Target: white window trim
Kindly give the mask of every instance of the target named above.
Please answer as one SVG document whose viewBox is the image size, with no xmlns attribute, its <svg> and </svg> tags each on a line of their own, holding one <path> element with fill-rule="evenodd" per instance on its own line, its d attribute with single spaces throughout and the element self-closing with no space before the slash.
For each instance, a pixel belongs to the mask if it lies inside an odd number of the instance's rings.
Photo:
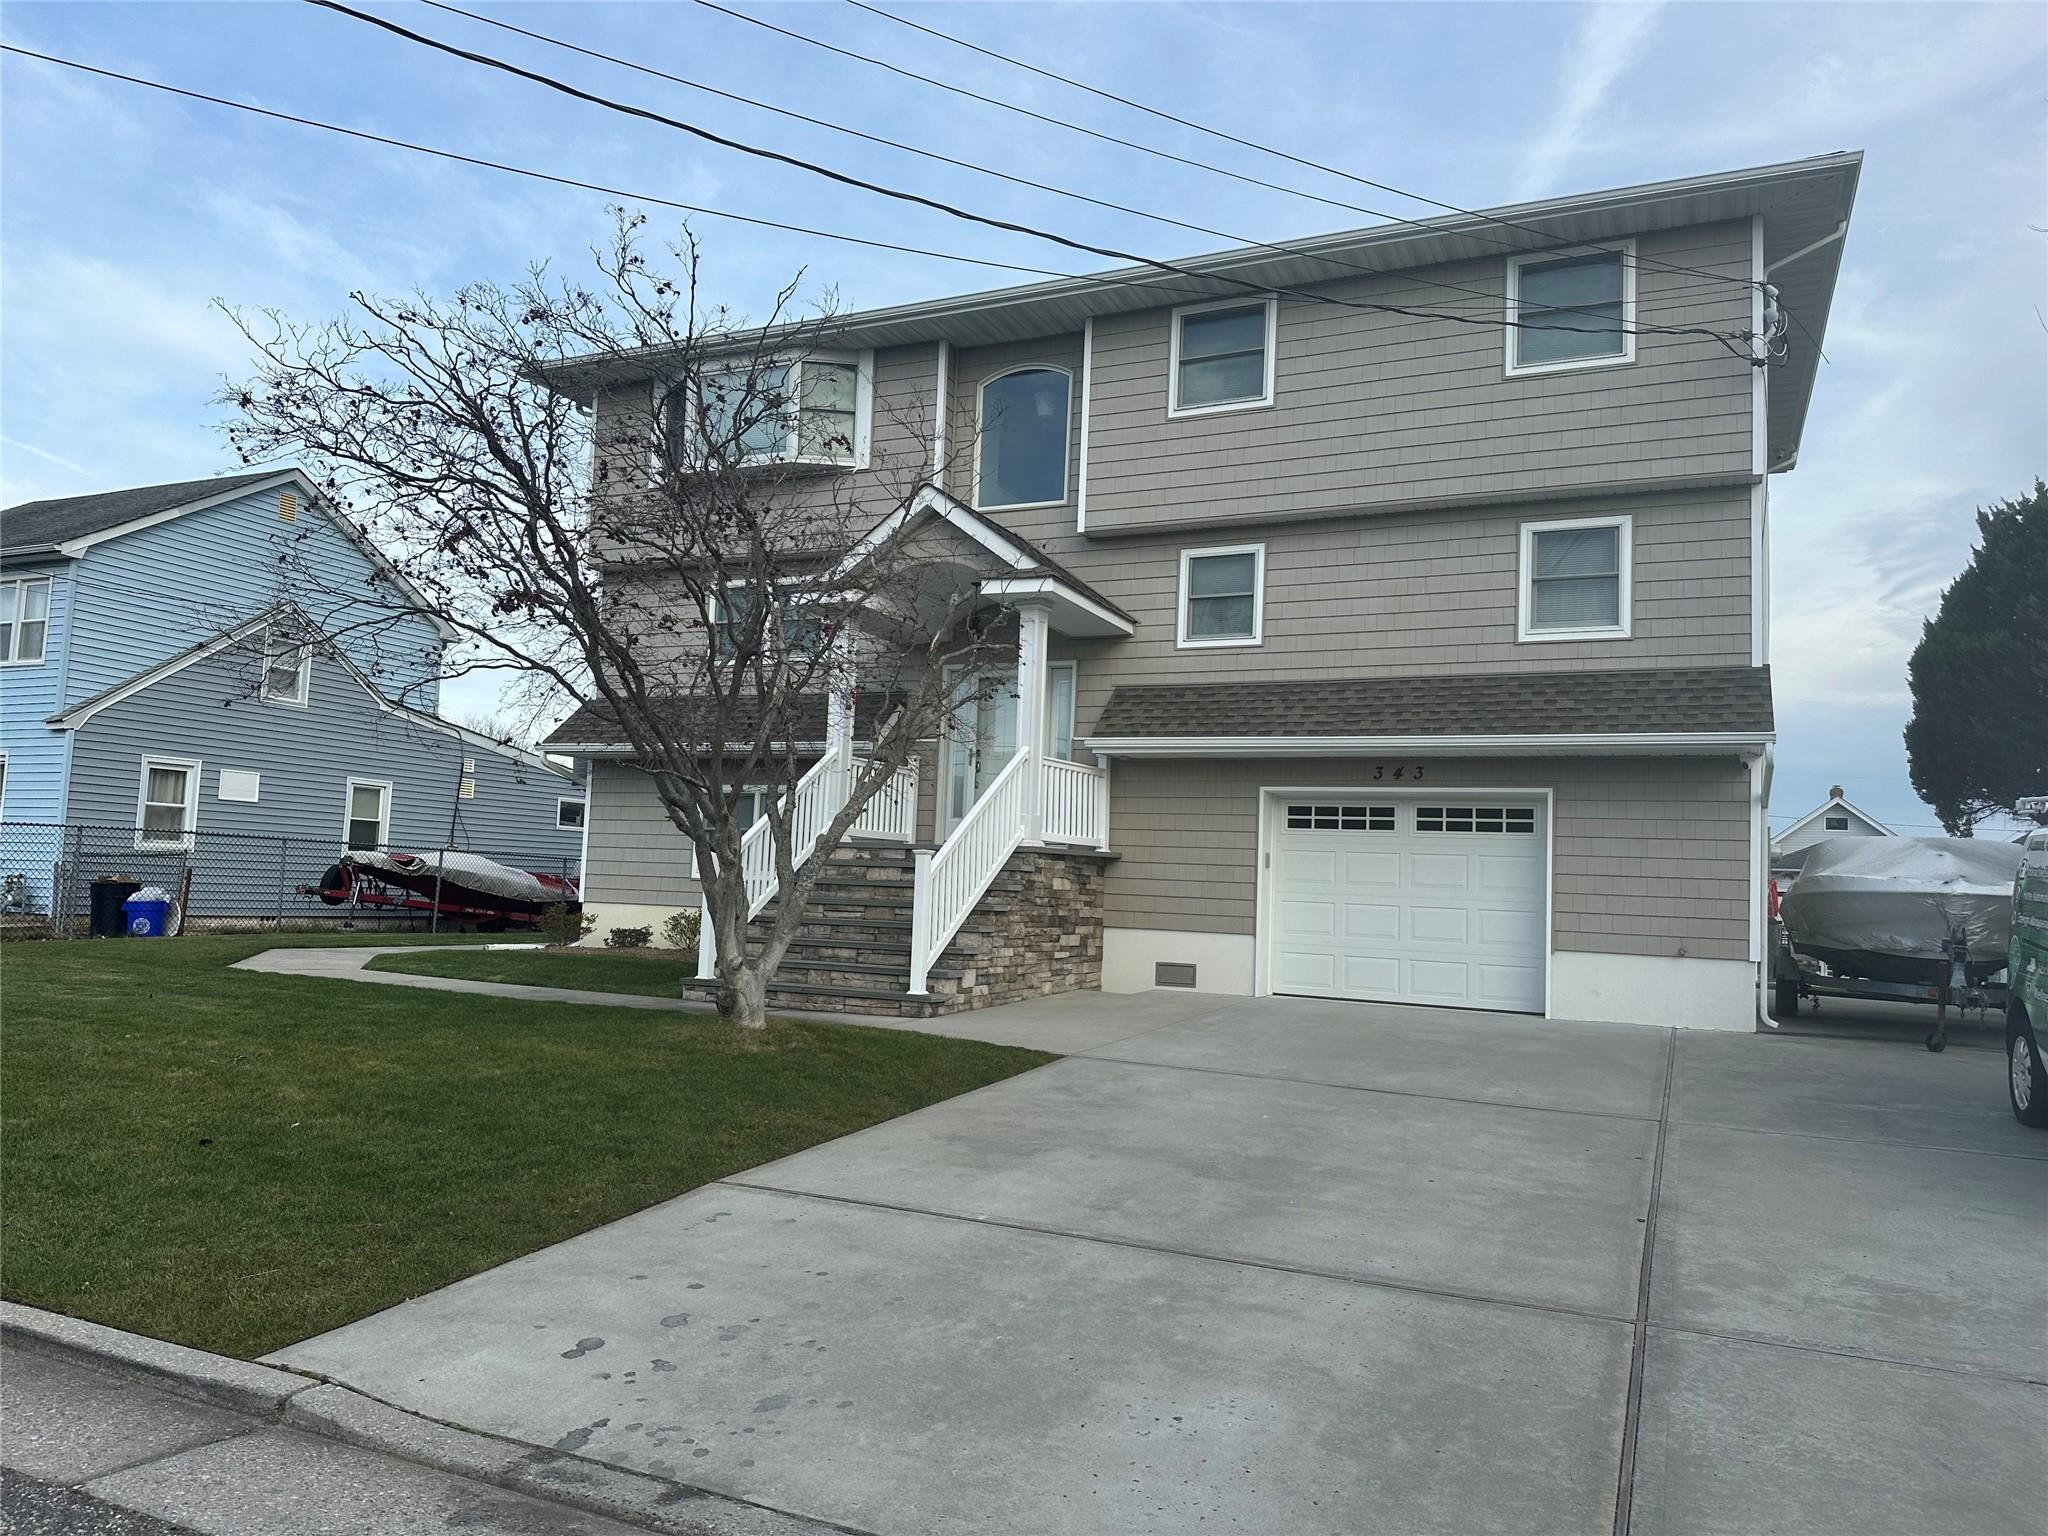
<svg viewBox="0 0 2048 1536">
<path fill-rule="evenodd" d="M 199 787 L 203 760 L 151 754 L 145 754 L 140 760 L 134 843 L 136 850 L 146 852 L 187 851 L 193 847 L 198 815 Z M 173 839 L 153 839 L 145 833 L 145 820 L 150 773 L 153 768 L 178 769 L 187 774 L 181 834 Z"/>
<path fill-rule="evenodd" d="M 783 452 L 760 454 L 741 460 L 741 466 L 792 466 L 851 472 L 868 470 L 871 462 L 874 364 L 873 349 L 854 351 L 822 349 L 790 360 L 792 399 L 797 402 Z M 852 455 L 849 460 L 796 453 L 800 430 L 801 372 L 808 361 L 855 366 L 856 378 Z M 746 368 L 747 359 L 734 357 L 729 364 L 714 356 L 704 361 L 704 373 Z M 694 378 L 681 387 L 694 391 L 700 386 Z"/>
<path fill-rule="evenodd" d="M 1519 535 L 1517 640 L 1521 643 L 1536 643 L 1632 639 L 1632 513 L 1605 516 L 1522 522 Z M 1533 557 L 1535 539 L 1538 534 L 1608 527 L 1618 528 L 1618 625 L 1571 629 L 1532 629 Z"/>
<path fill-rule="evenodd" d="M 261 696 L 264 702 L 302 709 L 309 707 L 312 653 L 310 645 L 302 641 L 289 642 L 298 650 L 299 663 L 296 673 L 296 690 L 290 694 L 275 692 L 271 686 L 273 639 L 279 635 L 279 626 L 272 625 L 265 629 L 262 653 Z"/>
<path fill-rule="evenodd" d="M 351 776 L 345 782 L 342 828 L 342 846 L 345 851 L 350 847 L 349 838 L 350 825 L 355 819 L 352 814 L 353 794 L 358 787 L 372 787 L 381 791 L 377 848 L 381 850 L 389 847 L 391 818 L 393 809 L 393 782 Z"/>
<path fill-rule="evenodd" d="M 38 667 L 44 665 L 48 657 L 50 630 L 54 621 L 54 581 L 48 577 L 23 577 L 0 581 L 0 586 L 13 586 L 16 590 L 15 619 L 8 639 L 7 654 L 0 657 L 0 667 Z M 20 637 L 28 589 L 36 584 L 48 589 L 42 653 L 32 659 L 19 657 Z"/>
<path fill-rule="evenodd" d="M 1230 299 L 1176 307 L 1170 312 L 1169 325 L 1168 419 L 1180 419 L 1272 408 L 1275 402 L 1278 296 L 1267 295 L 1262 301 L 1259 297 Z M 1186 407 L 1179 404 L 1182 319 L 1187 315 L 1227 309 L 1244 308 L 1262 302 L 1265 308 L 1265 345 L 1263 391 L 1257 398 Z"/>
<path fill-rule="evenodd" d="M 1562 251 L 1534 252 L 1508 258 L 1506 267 L 1504 345 L 1505 374 L 1510 378 L 1634 365 L 1636 358 L 1637 292 L 1635 242 L 1632 238 L 1614 241 L 1611 248 L 1621 252 L 1622 298 L 1622 353 L 1522 365 L 1517 358 L 1518 321 L 1520 314 L 1520 272 L 1525 265 L 1571 259 Z"/>
<path fill-rule="evenodd" d="M 1177 617 L 1176 648 L 1193 649 L 1257 647 L 1263 643 L 1264 585 L 1266 545 L 1262 542 L 1224 546 L 1212 546 L 1181 550 L 1176 611 Z M 1188 629 L 1190 569 L 1194 559 L 1243 554 L 1254 555 L 1253 606 L 1252 633 L 1247 637 L 1189 637 Z"/>
<path fill-rule="evenodd" d="M 9 762 L 9 753 L 5 750 L 0 750 L 0 821 L 5 819 L 5 807 Z"/>
<path fill-rule="evenodd" d="M 1070 369 L 1051 363 L 1024 363 L 1005 369 L 982 380 L 976 387 L 976 415 L 971 503 L 976 511 L 1001 511 L 1034 509 L 1064 506 L 1070 498 L 1073 443 L 1074 375 Z M 1056 499 L 1025 502 L 996 504 L 983 502 L 981 493 L 982 457 L 986 390 L 993 383 L 1019 374 L 1039 372 L 1061 374 L 1067 382 L 1067 408 L 1063 416 L 1060 458 L 1061 494 Z"/>
<path fill-rule="evenodd" d="M 587 797 L 565 796 L 556 799 L 556 820 L 555 825 L 557 830 L 580 830 L 588 825 L 588 804 Z M 584 821 L 573 827 L 562 820 L 563 808 L 571 804 L 584 807 Z"/>
</svg>

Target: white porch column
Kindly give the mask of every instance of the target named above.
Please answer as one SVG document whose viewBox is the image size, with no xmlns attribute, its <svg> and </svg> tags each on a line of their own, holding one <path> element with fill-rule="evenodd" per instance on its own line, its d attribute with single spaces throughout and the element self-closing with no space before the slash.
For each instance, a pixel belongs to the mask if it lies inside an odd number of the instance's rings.
<svg viewBox="0 0 2048 1536">
<path fill-rule="evenodd" d="M 1020 606 L 1017 681 L 1018 696 L 1016 721 L 1018 752 L 1029 755 L 1024 771 L 1024 844 L 1034 846 L 1042 844 L 1042 770 L 1049 699 L 1048 644 L 1050 629 L 1050 608 L 1037 603 Z"/>
<path fill-rule="evenodd" d="M 849 792 L 852 781 L 852 747 L 854 736 L 854 703 L 857 690 L 857 665 L 850 632 L 842 628 L 831 641 L 827 703 L 826 752 L 837 760 L 842 787 L 841 799 Z"/>
</svg>

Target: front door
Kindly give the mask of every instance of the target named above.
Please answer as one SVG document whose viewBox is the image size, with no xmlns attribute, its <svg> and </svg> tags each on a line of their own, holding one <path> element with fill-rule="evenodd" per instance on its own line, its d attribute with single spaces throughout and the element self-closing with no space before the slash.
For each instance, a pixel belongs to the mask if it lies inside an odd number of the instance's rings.
<svg viewBox="0 0 2048 1536">
<path fill-rule="evenodd" d="M 943 841 L 1018 751 L 1016 674 L 1013 668 L 993 675 L 989 686 L 957 708 L 942 744 L 943 799 L 940 834 Z M 1057 662 L 1049 668 L 1049 718 L 1046 750 L 1054 757 L 1071 756 L 1074 696 L 1074 664 Z M 960 691 L 968 691 L 963 679 Z"/>
</svg>

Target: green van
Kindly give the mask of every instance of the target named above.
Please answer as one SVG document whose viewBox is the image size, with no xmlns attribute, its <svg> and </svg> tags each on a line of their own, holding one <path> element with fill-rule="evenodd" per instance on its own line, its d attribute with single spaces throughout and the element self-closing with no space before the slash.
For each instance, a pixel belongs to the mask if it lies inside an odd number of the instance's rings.
<svg viewBox="0 0 2048 1536">
<path fill-rule="evenodd" d="M 2048 1066 L 2044 1066 L 2040 1042 L 2048 1033 L 2048 827 L 2028 834 L 2023 861 L 2016 877 L 2009 959 L 2009 995 L 2006 1030 L 2010 1096 L 2013 1113 L 2025 1125 L 2048 1128 Z"/>
</svg>

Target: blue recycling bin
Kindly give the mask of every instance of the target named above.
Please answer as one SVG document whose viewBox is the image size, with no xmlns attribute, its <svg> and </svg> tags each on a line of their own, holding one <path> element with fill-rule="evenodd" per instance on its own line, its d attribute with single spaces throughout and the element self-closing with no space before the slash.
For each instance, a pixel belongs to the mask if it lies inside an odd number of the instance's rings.
<svg viewBox="0 0 2048 1536">
<path fill-rule="evenodd" d="M 165 899 L 148 899 L 138 896 L 128 898 L 123 904 L 123 913 L 126 920 L 126 933 L 132 937 L 162 937 L 166 935 L 170 902 Z"/>
</svg>

